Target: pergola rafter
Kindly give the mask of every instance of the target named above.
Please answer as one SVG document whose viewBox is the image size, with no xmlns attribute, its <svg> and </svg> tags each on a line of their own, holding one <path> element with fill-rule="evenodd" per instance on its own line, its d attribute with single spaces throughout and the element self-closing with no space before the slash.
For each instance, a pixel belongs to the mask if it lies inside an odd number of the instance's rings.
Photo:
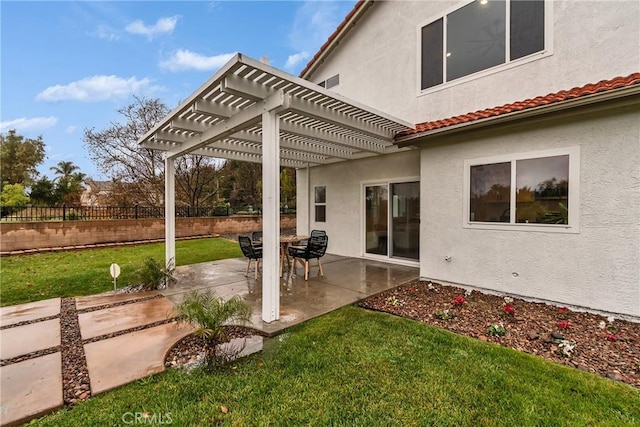
<svg viewBox="0 0 640 427">
<path fill-rule="evenodd" d="M 168 265 L 175 263 L 175 192 L 174 159 L 185 154 L 194 154 L 263 164 L 263 321 L 270 322 L 279 319 L 279 166 L 303 168 L 401 151 L 393 141 L 395 134 L 413 128 L 411 124 L 347 99 L 341 95 L 242 55 L 238 53 L 214 75 L 158 124 L 138 141 L 142 147 L 165 152 L 165 230 L 166 260 Z"/>
</svg>

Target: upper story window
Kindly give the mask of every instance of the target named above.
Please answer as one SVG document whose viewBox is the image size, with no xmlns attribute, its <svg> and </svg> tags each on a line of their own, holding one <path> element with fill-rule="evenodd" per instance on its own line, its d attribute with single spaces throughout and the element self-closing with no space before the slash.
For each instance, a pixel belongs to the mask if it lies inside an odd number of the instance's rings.
<svg viewBox="0 0 640 427">
<path fill-rule="evenodd" d="M 465 161 L 465 217 L 464 226 L 470 228 L 513 229 L 548 231 L 578 232 L 579 147 L 541 151 Z"/>
<path fill-rule="evenodd" d="M 451 12 L 421 28 L 421 89 L 423 90 L 526 57 L 545 50 L 545 0 L 476 0 Z"/>
<path fill-rule="evenodd" d="M 318 85 L 324 88 L 329 89 L 339 85 L 339 74 L 336 75 L 331 77 L 323 81 L 318 83 Z"/>
</svg>

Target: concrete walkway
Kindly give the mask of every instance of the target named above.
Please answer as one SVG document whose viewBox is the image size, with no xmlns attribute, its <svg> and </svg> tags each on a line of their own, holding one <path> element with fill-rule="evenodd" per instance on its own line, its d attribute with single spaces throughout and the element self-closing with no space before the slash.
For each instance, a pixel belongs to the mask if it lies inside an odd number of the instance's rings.
<svg viewBox="0 0 640 427">
<path fill-rule="evenodd" d="M 85 395 L 82 389 L 76 392 L 80 400 L 164 370 L 164 358 L 170 347 L 193 330 L 190 326 L 167 323 L 172 307 L 190 290 L 211 288 L 219 295 L 225 297 L 239 295 L 253 308 L 252 327 L 269 335 L 276 334 L 289 327 L 418 277 L 418 268 L 328 255 L 323 258 L 324 277 L 319 277 L 314 263 L 310 280 L 304 281 L 303 275 L 286 274 L 281 283 L 281 316 L 279 321 L 268 324 L 261 321 L 261 282 L 245 275 L 246 259 L 235 259 L 178 267 L 176 275 L 179 283 L 167 289 L 156 292 L 112 295 L 106 294 L 76 298 L 72 319 L 79 327 L 81 338 L 78 342 L 84 351 L 90 386 Z M 0 308 L 0 426 L 11 425 L 23 422 L 62 407 L 64 403 L 62 370 L 65 363 L 65 331 L 61 331 L 61 325 L 69 325 L 69 314 L 61 311 L 61 298 Z"/>
</svg>

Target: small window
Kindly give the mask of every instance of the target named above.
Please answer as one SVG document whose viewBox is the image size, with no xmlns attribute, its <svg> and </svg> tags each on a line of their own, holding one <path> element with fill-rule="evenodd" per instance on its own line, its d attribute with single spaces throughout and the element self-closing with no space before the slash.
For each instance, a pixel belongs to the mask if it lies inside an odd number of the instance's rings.
<svg viewBox="0 0 640 427">
<path fill-rule="evenodd" d="M 556 228 L 565 231 L 577 232 L 578 223 L 579 147 L 530 153 L 484 159 L 479 159 L 465 162 L 465 227 L 490 228 L 498 228 L 502 226 L 540 230 L 544 229 L 549 230 Z"/>
<path fill-rule="evenodd" d="M 315 186 L 315 222 L 326 222 L 326 186 Z"/>
<path fill-rule="evenodd" d="M 421 90 L 426 89 L 513 61 L 545 50 L 545 0 L 477 0 L 466 4 L 421 28 Z"/>
</svg>

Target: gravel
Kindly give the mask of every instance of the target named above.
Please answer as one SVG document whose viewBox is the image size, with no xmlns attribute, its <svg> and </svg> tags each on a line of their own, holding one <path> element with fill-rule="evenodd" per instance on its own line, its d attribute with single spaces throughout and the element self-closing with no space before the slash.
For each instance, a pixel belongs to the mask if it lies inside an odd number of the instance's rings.
<svg viewBox="0 0 640 427">
<path fill-rule="evenodd" d="M 541 303 L 528 302 L 521 299 L 496 296 L 426 281 L 415 281 L 365 299 L 359 305 L 365 308 L 381 311 L 427 323 L 447 330 L 511 348 L 615 380 L 624 382 L 640 388 L 640 324 L 628 321 Z M 487 331 L 491 325 L 502 325 L 507 333 L 503 336 L 493 336 Z M 514 310 L 512 315 L 507 315 L 505 309 L 508 303 Z M 455 304 L 454 299 L 459 296 L 464 297 L 465 303 Z"/>
</svg>

